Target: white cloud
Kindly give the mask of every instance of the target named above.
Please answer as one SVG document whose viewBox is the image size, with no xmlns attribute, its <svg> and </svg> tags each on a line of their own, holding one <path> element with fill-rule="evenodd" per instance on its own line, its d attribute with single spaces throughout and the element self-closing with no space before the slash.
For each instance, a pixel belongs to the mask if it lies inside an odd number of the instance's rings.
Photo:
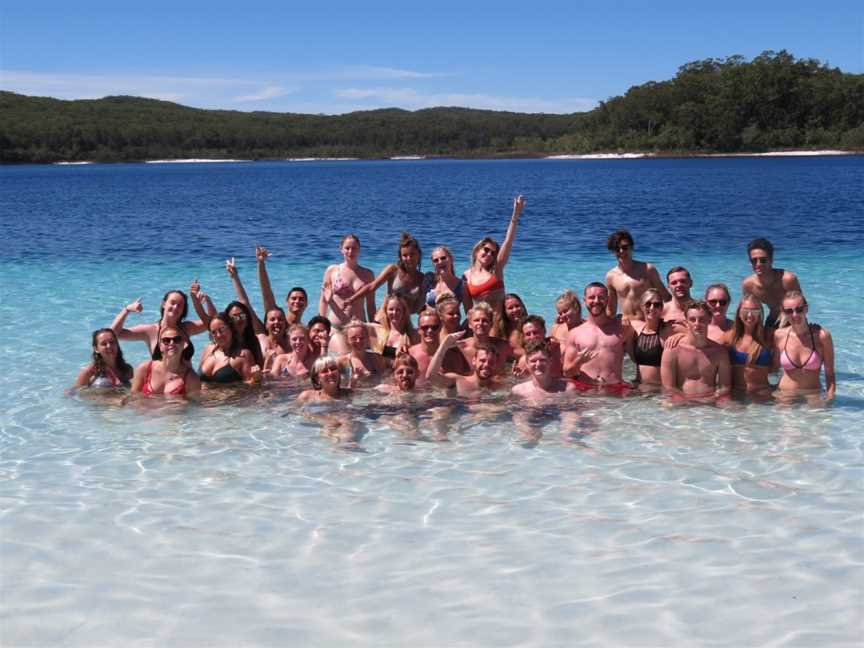
<svg viewBox="0 0 864 648">
<path fill-rule="evenodd" d="M 443 106 L 455 106 L 482 109 L 532 113 L 569 113 L 589 110 L 597 106 L 597 100 L 583 97 L 554 99 L 545 99 L 534 97 L 519 97 L 464 93 L 423 93 L 413 88 L 373 87 L 369 88 L 345 88 L 334 91 L 335 96 L 343 99 L 362 100 L 373 104 L 377 107 L 388 106 L 415 109 Z"/>
<path fill-rule="evenodd" d="M 256 102 L 281 97 L 297 91 L 296 89 L 284 87 L 280 85 L 269 85 L 262 88 L 258 92 L 246 95 L 238 96 L 231 98 L 235 102 Z"/>
</svg>

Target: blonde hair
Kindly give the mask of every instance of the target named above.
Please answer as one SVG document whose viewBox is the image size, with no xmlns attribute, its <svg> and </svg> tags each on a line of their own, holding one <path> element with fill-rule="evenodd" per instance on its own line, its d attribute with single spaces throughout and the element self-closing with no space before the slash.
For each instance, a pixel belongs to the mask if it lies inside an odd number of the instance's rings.
<svg viewBox="0 0 864 648">
<path fill-rule="evenodd" d="M 791 299 L 800 298 L 805 306 L 809 305 L 803 293 L 798 290 L 790 290 L 785 293 L 781 301 L 781 310 L 778 322 L 778 328 L 788 327 L 791 323 L 791 321 L 782 309 L 782 302 Z"/>
<path fill-rule="evenodd" d="M 333 356 L 321 356 L 314 361 L 309 374 L 312 385 L 316 390 L 320 390 L 321 386 L 318 377 L 321 371 L 327 368 L 335 368 L 338 370 L 340 367 L 338 360 Z"/>
<path fill-rule="evenodd" d="M 497 256 L 500 251 L 500 247 L 499 243 L 490 237 L 484 237 L 477 242 L 472 249 L 471 264 L 474 265 L 478 253 L 481 247 L 485 244 L 491 244 L 495 246 L 496 250 L 495 256 L 490 267 L 494 269 L 497 262 Z"/>
<path fill-rule="evenodd" d="M 745 330 L 744 324 L 741 316 L 741 312 L 744 302 L 750 302 L 754 303 L 758 306 L 760 313 L 758 320 L 751 336 L 753 342 L 747 352 L 747 356 L 746 365 L 754 365 L 763 348 L 767 347 L 767 339 L 764 323 L 764 307 L 762 301 L 751 293 L 745 293 L 742 297 L 736 310 L 732 332 L 731 348 L 735 349 L 737 342 L 743 337 Z"/>
</svg>

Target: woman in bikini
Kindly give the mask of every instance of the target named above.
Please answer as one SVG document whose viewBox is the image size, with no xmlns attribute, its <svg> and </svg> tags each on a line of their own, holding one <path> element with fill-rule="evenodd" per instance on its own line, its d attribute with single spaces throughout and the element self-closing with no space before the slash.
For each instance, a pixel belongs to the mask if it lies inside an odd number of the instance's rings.
<svg viewBox="0 0 864 648">
<path fill-rule="evenodd" d="M 154 323 L 136 325 L 129 328 L 124 328 L 125 320 L 130 312 L 140 312 L 144 309 L 140 298 L 125 306 L 115 318 L 110 327 L 120 340 L 140 340 L 146 343 L 153 359 L 158 360 L 161 356 L 160 341 L 163 331 L 167 328 L 180 328 L 187 339 L 208 329 L 206 325 L 202 320 L 192 321 L 184 321 L 188 313 L 188 299 L 183 291 L 173 290 L 166 293 L 161 303 L 159 321 Z M 196 281 L 193 285 L 192 295 L 195 307 L 203 313 Z"/>
<path fill-rule="evenodd" d="M 374 323 L 370 325 L 375 336 L 375 340 L 372 345 L 374 349 L 386 358 L 395 358 L 399 350 L 406 350 L 415 344 L 419 343 L 420 339 L 411 321 L 407 305 L 401 297 L 390 295 L 384 301 L 382 308 L 384 316 L 381 323 Z"/>
<path fill-rule="evenodd" d="M 308 375 L 315 357 L 312 353 L 308 331 L 302 324 L 292 324 L 288 330 L 288 338 L 291 351 L 277 356 L 274 360 L 270 373 L 272 378 L 304 378 Z"/>
<path fill-rule="evenodd" d="M 626 351 L 636 366 L 636 382 L 640 391 L 653 393 L 661 391 L 661 361 L 665 343 L 674 332 L 670 324 L 664 323 L 661 316 L 664 304 L 661 293 L 657 289 L 649 288 L 640 297 L 641 319 L 631 318 L 630 323 L 636 333 L 626 341 Z"/>
<path fill-rule="evenodd" d="M 375 277 L 371 270 L 359 265 L 360 243 L 359 238 L 353 234 L 348 234 L 342 240 L 340 246 L 344 261 L 340 264 L 328 266 L 324 273 L 319 304 L 319 315 L 329 318 L 332 324 L 338 327 L 344 326 L 352 319 L 358 319 L 362 321 L 373 321 L 376 313 L 374 292 L 367 293 L 365 301 L 365 313 L 363 301 L 351 301 L 350 298 L 365 285 L 374 281 Z"/>
<path fill-rule="evenodd" d="M 757 400 L 764 400 L 770 397 L 771 387 L 768 378 L 773 366 L 773 358 L 772 354 L 774 330 L 764 328 L 764 311 L 762 302 L 752 294 L 745 294 L 738 305 L 732 327 L 721 341 L 728 346 L 732 371 L 732 387 L 737 392 L 747 394 Z"/>
<path fill-rule="evenodd" d="M 563 347 L 567 341 L 567 336 L 572 329 L 580 325 L 582 321 L 581 305 L 577 296 L 572 290 L 567 289 L 558 297 L 555 303 L 557 315 L 551 330 L 551 337 L 557 340 Z"/>
<path fill-rule="evenodd" d="M 449 248 L 445 246 L 439 246 L 433 249 L 431 257 L 434 272 L 429 289 L 426 294 L 426 305 L 435 309 L 438 297 L 450 293 L 458 303 L 464 308 L 465 312 L 470 308 L 467 292 L 464 287 L 464 280 L 455 274 L 453 255 Z"/>
<path fill-rule="evenodd" d="M 775 367 L 782 367 L 784 371 L 774 394 L 777 399 L 786 402 L 792 402 L 802 395 L 810 405 L 833 400 L 836 390 L 833 341 L 830 332 L 825 328 L 807 321 L 808 305 L 802 293 L 798 291 L 790 291 L 785 294 L 782 303 L 781 324 L 774 336 Z M 826 380 L 824 399 L 820 397 L 822 387 L 820 377 L 823 366 Z M 786 321 L 789 325 L 784 327 Z"/>
<path fill-rule="evenodd" d="M 512 216 L 502 246 L 493 239 L 486 236 L 475 244 L 472 253 L 472 266 L 463 274 L 464 284 L 467 289 L 470 304 L 479 301 L 484 301 L 490 304 L 498 317 L 502 313 L 504 294 L 504 267 L 508 262 L 520 216 L 526 202 L 523 196 L 519 195 L 514 199 Z"/>
<path fill-rule="evenodd" d="M 227 384 L 245 382 L 259 382 L 261 377 L 261 368 L 255 361 L 253 354 L 247 349 L 242 348 L 239 338 L 234 329 L 231 318 L 226 313 L 219 313 L 210 320 L 209 328 L 211 343 L 204 350 L 199 367 L 201 382 L 214 384 Z"/>
<path fill-rule="evenodd" d="M 131 366 L 125 362 L 117 337 L 113 330 L 109 328 L 101 328 L 92 333 L 92 362 L 81 370 L 71 391 L 85 387 L 100 389 L 129 387 L 134 372 Z"/>
<path fill-rule="evenodd" d="M 377 289 L 386 282 L 388 296 L 396 296 L 402 298 L 408 309 L 409 315 L 419 313 L 425 306 L 425 300 L 433 278 L 431 273 L 423 274 L 420 269 L 422 255 L 419 243 L 412 235 L 402 231 L 397 250 L 397 261 L 387 265 L 375 279 L 358 290 L 348 299 L 348 303 L 354 303 L 363 298 L 374 294 Z M 382 321 L 382 314 L 377 314 L 378 319 Z"/>
<path fill-rule="evenodd" d="M 189 395 L 200 391 L 201 383 L 197 374 L 191 369 L 189 362 L 194 352 L 194 348 L 185 333 L 178 326 L 167 326 L 162 329 L 158 344 L 161 359 L 145 361 L 137 367 L 134 374 L 131 391 L 148 396 L 155 395 L 178 396 Z"/>
<path fill-rule="evenodd" d="M 707 288 L 705 294 L 705 300 L 708 304 L 712 312 L 712 317 L 709 325 L 708 334 L 708 338 L 713 341 L 719 343 L 724 343 L 733 327 L 733 321 L 727 317 L 728 308 L 731 302 L 731 296 L 728 287 L 723 283 L 716 283 Z"/>
<path fill-rule="evenodd" d="M 366 386 L 374 386 L 380 383 L 386 369 L 386 362 L 382 356 L 369 350 L 369 332 L 366 323 L 356 320 L 351 320 L 344 330 L 350 352 L 339 358 L 341 364 L 350 367 L 351 373 L 351 387 Z"/>
</svg>

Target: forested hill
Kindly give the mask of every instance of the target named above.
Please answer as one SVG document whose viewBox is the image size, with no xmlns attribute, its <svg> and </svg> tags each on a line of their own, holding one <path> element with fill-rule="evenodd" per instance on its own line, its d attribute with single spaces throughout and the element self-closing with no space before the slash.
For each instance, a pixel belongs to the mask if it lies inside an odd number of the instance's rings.
<svg viewBox="0 0 864 648">
<path fill-rule="evenodd" d="M 631 87 L 626 94 L 603 101 L 592 111 L 567 115 L 527 114 L 443 107 L 414 111 L 383 109 L 335 116 L 194 109 L 163 101 L 124 96 L 90 100 L 65 101 L 0 92 L 0 162 L 113 161 L 177 158 L 381 157 L 411 154 L 435 156 L 509 156 L 618 151 L 637 151 L 663 153 L 750 152 L 780 149 L 835 148 L 864 151 L 864 76 L 845 73 L 813 59 L 797 59 L 785 51 L 764 53 L 750 61 L 737 56 L 693 62 L 681 67 L 674 79 Z"/>
</svg>

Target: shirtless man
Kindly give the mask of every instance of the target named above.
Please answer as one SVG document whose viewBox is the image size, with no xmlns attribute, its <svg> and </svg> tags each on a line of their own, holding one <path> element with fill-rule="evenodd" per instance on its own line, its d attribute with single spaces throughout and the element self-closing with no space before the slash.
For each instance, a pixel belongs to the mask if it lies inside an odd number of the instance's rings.
<svg viewBox="0 0 864 648">
<path fill-rule="evenodd" d="M 661 363 L 661 378 L 664 391 L 675 401 L 688 401 L 713 402 L 728 399 L 731 388 L 731 369 L 727 348 L 708 339 L 708 326 L 712 316 L 711 309 L 705 301 L 696 301 L 690 303 L 685 309 L 687 332 L 676 347 L 664 350 Z"/>
<path fill-rule="evenodd" d="M 414 390 L 419 378 L 418 363 L 416 359 L 409 354 L 404 353 L 397 356 L 393 363 L 393 371 L 390 383 L 381 383 L 374 390 L 388 394 L 405 394 Z"/>
<path fill-rule="evenodd" d="M 621 312 L 624 318 L 642 319 L 640 300 L 642 293 L 649 288 L 657 289 L 665 302 L 670 300 L 671 296 L 663 285 L 656 267 L 652 264 L 633 259 L 634 243 L 632 236 L 627 230 L 618 230 L 609 236 L 606 247 L 616 256 L 618 264 L 606 273 L 605 284 L 609 291 L 609 298 L 606 311 L 610 317 L 615 317 L 620 302 Z"/>
<path fill-rule="evenodd" d="M 622 322 L 620 317 L 610 317 L 607 310 L 609 291 L 603 283 L 594 282 L 587 285 L 584 292 L 584 303 L 588 313 L 588 319 L 581 325 L 568 333 L 564 356 L 564 376 L 574 378 L 574 385 L 582 391 L 601 391 L 622 394 L 630 389 L 630 385 L 622 380 L 623 364 L 625 345 L 634 332 L 631 326 Z"/>
<path fill-rule="evenodd" d="M 426 379 L 444 386 L 455 386 L 459 395 L 475 394 L 483 390 L 493 389 L 499 385 L 495 377 L 495 369 L 498 363 L 498 351 L 494 345 L 484 342 L 479 342 L 475 345 L 471 363 L 473 371 L 467 376 L 452 372 L 445 372 L 442 368 L 444 358 L 447 352 L 455 347 L 464 335 L 464 331 L 447 335 L 433 356 L 426 373 Z"/>
<path fill-rule="evenodd" d="M 802 291 L 796 274 L 781 268 L 773 268 L 773 257 L 774 249 L 771 242 L 763 238 L 758 238 L 751 241 L 748 245 L 748 255 L 754 272 L 742 281 L 741 288 L 741 294 L 753 294 L 769 307 L 769 313 L 765 321 L 765 327 L 776 328 L 780 317 L 783 298 L 787 291 Z"/>
<path fill-rule="evenodd" d="M 540 315 L 529 315 L 522 323 L 521 327 L 523 338 L 523 344 L 526 345 L 530 342 L 546 342 L 551 374 L 555 379 L 563 376 L 563 368 L 562 345 L 553 337 L 547 337 L 545 321 Z M 531 374 L 526 355 L 522 354 L 514 369 L 514 373 L 521 376 L 527 376 Z"/>
<path fill-rule="evenodd" d="M 496 347 L 496 363 L 494 370 L 496 374 L 503 372 L 507 359 L 513 355 L 512 348 L 506 340 L 492 337 L 490 335 L 494 319 L 494 313 L 491 306 L 485 302 L 478 302 L 468 311 L 468 326 L 473 336 L 462 341 L 459 347 L 469 365 L 473 365 L 473 359 L 476 346 L 482 344 L 486 344 Z"/>
<path fill-rule="evenodd" d="M 690 292 L 693 282 L 688 270 L 680 266 L 676 266 L 669 270 L 667 274 L 667 282 L 669 290 L 671 294 L 671 300 L 665 303 L 662 318 L 664 322 L 680 323 L 680 332 L 685 332 L 684 324 L 685 316 L 684 309 L 692 300 Z"/>
<path fill-rule="evenodd" d="M 416 361 L 418 365 L 418 387 L 426 384 L 426 372 L 433 356 L 439 347 L 440 343 L 440 332 L 442 325 L 439 314 L 433 309 L 426 309 L 420 315 L 418 325 L 421 341 L 409 348 L 409 353 Z M 471 373 L 471 368 L 458 349 L 453 348 L 445 357 L 443 365 L 445 371 L 467 374 Z"/>
<path fill-rule="evenodd" d="M 574 383 L 553 375 L 548 341 L 537 339 L 526 342 L 524 358 L 530 372 L 530 380 L 520 383 L 512 388 L 513 395 L 535 402 L 545 401 L 561 393 L 578 390 Z"/>
</svg>

